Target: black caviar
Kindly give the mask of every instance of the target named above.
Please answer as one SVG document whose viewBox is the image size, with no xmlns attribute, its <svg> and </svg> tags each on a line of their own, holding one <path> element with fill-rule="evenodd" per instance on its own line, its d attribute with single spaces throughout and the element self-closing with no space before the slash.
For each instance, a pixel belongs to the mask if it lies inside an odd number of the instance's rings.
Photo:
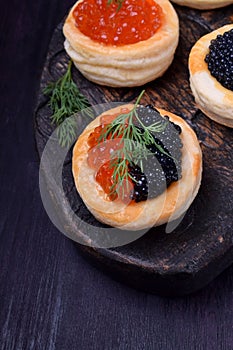
<svg viewBox="0 0 233 350">
<path fill-rule="evenodd" d="M 229 30 L 231 31 L 226 32 L 222 35 L 217 35 L 216 39 L 211 40 L 209 48 L 209 53 L 205 56 L 205 61 L 208 65 L 208 68 L 212 76 L 216 78 L 219 83 L 226 88 L 233 91 L 233 29 Z"/>
<path fill-rule="evenodd" d="M 169 117 L 163 118 L 156 109 L 149 105 L 146 107 L 140 106 L 137 110 L 140 119 L 144 125 L 148 126 L 158 121 L 167 125 L 163 131 L 152 135 L 157 145 L 151 144 L 147 145 L 150 155 L 147 159 L 143 160 L 143 172 L 139 165 L 131 164 L 128 169 L 130 175 L 134 182 L 134 190 L 130 197 L 136 202 L 143 201 L 152 198 L 154 198 L 163 193 L 170 184 L 179 180 L 182 176 L 181 161 L 182 156 L 181 149 L 183 145 L 180 138 L 181 128 L 177 125 L 169 121 Z"/>
</svg>

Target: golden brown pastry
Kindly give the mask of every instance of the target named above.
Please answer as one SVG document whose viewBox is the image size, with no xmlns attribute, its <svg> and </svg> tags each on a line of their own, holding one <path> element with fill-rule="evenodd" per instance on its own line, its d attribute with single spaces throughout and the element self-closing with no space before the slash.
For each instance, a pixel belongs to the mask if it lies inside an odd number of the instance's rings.
<svg viewBox="0 0 233 350">
<path fill-rule="evenodd" d="M 214 9 L 226 6 L 232 4 L 233 2 L 232 0 L 172 0 L 174 3 L 185 6 L 197 9 L 207 10 L 208 9 Z"/>
<path fill-rule="evenodd" d="M 145 201 L 125 203 L 118 201 L 111 201 L 104 192 L 102 187 L 96 181 L 95 172 L 88 164 L 88 140 L 89 136 L 100 123 L 100 118 L 105 115 L 120 113 L 122 106 L 110 110 L 104 113 L 88 125 L 77 141 L 73 150 L 72 169 L 76 187 L 85 204 L 90 211 L 99 221 L 121 229 L 137 230 L 160 225 L 178 218 L 188 209 L 197 194 L 201 182 L 202 166 L 202 155 L 198 140 L 194 132 L 183 119 L 173 114 L 163 110 L 159 110 L 160 113 L 169 117 L 171 121 L 182 128 L 181 138 L 183 145 L 181 156 L 182 174 L 182 178 L 178 181 L 173 183 L 161 194 L 155 198 L 149 199 Z M 122 107 L 131 110 L 134 106 L 130 104 Z"/>
<path fill-rule="evenodd" d="M 160 18 L 160 25 L 156 32 L 148 39 L 134 43 L 125 45 L 114 45 L 96 41 L 85 35 L 78 29 L 73 14 L 79 1 L 72 8 L 65 22 L 63 31 L 66 38 L 64 46 L 68 54 L 71 58 L 76 66 L 86 78 L 96 83 L 113 87 L 140 86 L 163 75 L 172 62 L 178 42 L 179 32 L 179 25 L 177 15 L 171 3 L 167 0 L 151 0 L 147 0 L 148 3 L 157 4 L 162 11 Z M 123 23 L 121 29 L 128 25 Z M 123 5 L 129 0 L 125 0 Z M 148 17 L 147 13 L 144 17 Z M 136 29 L 132 26 L 132 30 Z"/>
<path fill-rule="evenodd" d="M 233 91 L 225 87 L 213 76 L 208 68 L 208 64 L 205 61 L 206 56 L 209 52 L 209 48 L 212 39 L 216 39 L 217 35 L 221 35 L 233 29 L 233 23 L 220 28 L 204 36 L 200 39 L 197 42 L 193 47 L 190 53 L 189 60 L 190 82 L 191 87 L 197 106 L 208 116 L 215 121 L 224 125 L 231 127 L 233 127 Z M 231 80 L 232 78 L 232 70 L 231 72 Z"/>
</svg>

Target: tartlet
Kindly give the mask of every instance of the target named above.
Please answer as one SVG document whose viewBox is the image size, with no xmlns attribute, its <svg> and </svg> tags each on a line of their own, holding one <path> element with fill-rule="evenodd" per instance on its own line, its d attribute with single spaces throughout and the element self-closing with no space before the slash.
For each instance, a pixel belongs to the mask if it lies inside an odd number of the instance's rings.
<svg viewBox="0 0 233 350">
<path fill-rule="evenodd" d="M 178 181 L 173 183 L 161 194 L 155 198 L 139 202 L 131 202 L 127 204 L 117 201 L 110 201 L 106 196 L 103 190 L 96 181 L 95 176 L 95 172 L 88 164 L 88 138 L 93 131 L 100 123 L 100 118 L 105 115 L 120 113 L 122 106 L 109 110 L 102 114 L 89 124 L 77 140 L 73 150 L 72 169 L 76 187 L 85 204 L 91 213 L 100 221 L 111 226 L 129 230 L 138 230 L 160 225 L 178 218 L 188 209 L 198 192 L 201 183 L 202 167 L 202 153 L 195 133 L 183 119 L 175 115 L 164 110 L 157 109 L 162 116 L 168 116 L 171 121 L 182 128 L 181 138 L 183 145 L 181 156 L 182 166 L 182 178 Z M 122 107 L 131 110 L 134 105 L 130 104 Z"/>
<path fill-rule="evenodd" d="M 176 48 L 178 44 L 179 32 L 179 24 L 177 15 L 171 3 L 167 0 L 156 0 L 156 4 L 158 4 L 162 10 L 161 25 L 153 36 L 146 40 L 131 44 L 118 46 L 114 45 L 107 45 L 93 40 L 89 37 L 83 34 L 77 27 L 73 13 L 79 1 L 72 8 L 65 22 L 63 30 L 66 40 L 64 44 L 66 50 L 76 66 L 85 77 L 95 83 L 115 87 L 129 87 L 142 85 L 163 75 L 172 62 Z"/>
<path fill-rule="evenodd" d="M 220 8 L 229 5 L 233 3 L 233 1 L 231 0 L 172 0 L 172 2 L 176 3 L 176 4 L 193 8 L 198 9 L 204 10 Z"/>
<path fill-rule="evenodd" d="M 200 38 L 193 47 L 190 53 L 189 58 L 190 84 L 197 106 L 210 118 L 219 123 L 229 127 L 233 127 L 233 91 L 225 87 L 213 76 L 211 74 L 208 68 L 208 64 L 204 61 L 208 53 L 211 40 L 216 39 L 217 35 L 221 35 L 233 29 L 233 23 L 222 27 Z"/>
</svg>

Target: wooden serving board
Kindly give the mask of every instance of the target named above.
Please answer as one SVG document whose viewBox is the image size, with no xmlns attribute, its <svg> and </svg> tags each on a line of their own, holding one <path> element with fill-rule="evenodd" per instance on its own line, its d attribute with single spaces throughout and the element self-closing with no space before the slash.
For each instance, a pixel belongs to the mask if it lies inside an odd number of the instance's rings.
<svg viewBox="0 0 233 350">
<path fill-rule="evenodd" d="M 233 21 L 233 7 L 209 11 L 201 11 L 175 6 L 180 20 L 180 41 L 173 63 L 163 77 L 139 88 L 111 88 L 98 86 L 88 81 L 74 68 L 73 77 L 82 93 L 86 95 L 92 105 L 111 101 L 118 102 L 129 102 L 134 101 L 144 87 L 146 91 L 141 103 L 150 103 L 175 113 L 184 118 L 196 132 L 201 143 L 204 167 L 202 183 L 199 193 L 180 225 L 170 234 L 166 234 L 164 226 L 151 229 L 148 233 L 134 242 L 121 247 L 108 249 L 99 249 L 77 244 L 80 251 L 96 265 L 113 277 L 129 285 L 142 290 L 163 295 L 185 295 L 196 291 L 206 285 L 218 275 L 233 262 L 233 130 L 217 124 L 206 117 L 196 108 L 189 85 L 188 64 L 188 55 L 193 44 L 203 35 Z M 56 80 L 64 73 L 69 59 L 63 48 L 64 38 L 62 32 L 62 22 L 54 32 L 49 49 L 42 76 L 35 116 L 35 132 L 38 151 L 40 156 L 53 129 L 50 119 L 51 112 L 47 104 L 48 100 L 43 94 L 42 90 L 48 82 Z M 86 221 L 96 225 L 96 233 L 100 232 L 102 227 L 88 211 L 76 191 L 71 172 L 71 151 L 64 165 L 63 178 L 63 184 L 66 197 L 75 213 Z M 64 217 L 68 223 L 70 231 L 77 235 L 81 234 L 80 228 L 75 227 L 72 217 L 64 209 Z M 56 200 L 51 194 L 52 201 L 57 205 Z"/>
</svg>

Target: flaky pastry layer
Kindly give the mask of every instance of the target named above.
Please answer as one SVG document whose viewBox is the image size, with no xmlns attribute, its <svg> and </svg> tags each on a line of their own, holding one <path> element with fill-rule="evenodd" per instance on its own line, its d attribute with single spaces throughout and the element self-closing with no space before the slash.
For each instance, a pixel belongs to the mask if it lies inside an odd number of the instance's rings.
<svg viewBox="0 0 233 350">
<path fill-rule="evenodd" d="M 173 2 L 180 5 L 190 7 L 192 8 L 205 10 L 209 9 L 213 9 L 223 7 L 232 4 L 233 2 L 232 0 L 172 0 L 172 2 Z"/>
<path fill-rule="evenodd" d="M 164 15 L 162 21 L 162 25 L 154 35 L 147 40 L 133 44 L 121 46 L 106 45 L 94 41 L 90 38 L 81 33 L 75 24 L 75 20 L 72 13 L 77 3 L 72 8 L 65 22 L 63 30 L 66 40 L 64 45 L 67 52 L 80 72 L 88 79 L 96 83 L 113 87 L 140 86 L 159 77 L 165 72 L 172 62 L 178 42 L 179 32 L 179 24 L 177 15 L 173 7 L 168 0 L 155 0 L 161 6 Z"/>
<path fill-rule="evenodd" d="M 233 91 L 226 89 L 212 76 L 205 61 L 205 58 L 209 50 L 210 41 L 218 35 L 233 29 L 233 23 L 222 27 L 206 35 L 199 39 L 192 49 L 189 56 L 190 85 L 197 105 L 205 114 L 215 121 L 229 127 L 233 127 Z"/>
<path fill-rule="evenodd" d="M 129 230 L 137 230 L 160 225 L 178 218 L 189 208 L 197 193 L 201 182 L 202 166 L 202 153 L 195 133 L 183 119 L 173 114 L 163 110 L 159 110 L 162 115 L 168 115 L 170 119 L 182 128 L 181 139 L 183 143 L 182 154 L 182 179 L 177 182 L 172 183 L 164 193 L 153 199 L 137 203 L 132 202 L 127 205 L 119 201 L 110 201 L 100 186 L 95 180 L 95 171 L 88 166 L 87 161 L 89 147 L 87 143 L 89 135 L 100 122 L 100 117 L 105 114 L 113 114 L 120 111 L 122 106 L 110 110 L 104 113 L 89 124 L 77 140 L 73 150 L 72 169 L 76 187 L 85 204 L 90 211 L 98 220 L 111 226 Z M 132 109 L 133 105 L 124 105 L 124 107 Z"/>
</svg>

